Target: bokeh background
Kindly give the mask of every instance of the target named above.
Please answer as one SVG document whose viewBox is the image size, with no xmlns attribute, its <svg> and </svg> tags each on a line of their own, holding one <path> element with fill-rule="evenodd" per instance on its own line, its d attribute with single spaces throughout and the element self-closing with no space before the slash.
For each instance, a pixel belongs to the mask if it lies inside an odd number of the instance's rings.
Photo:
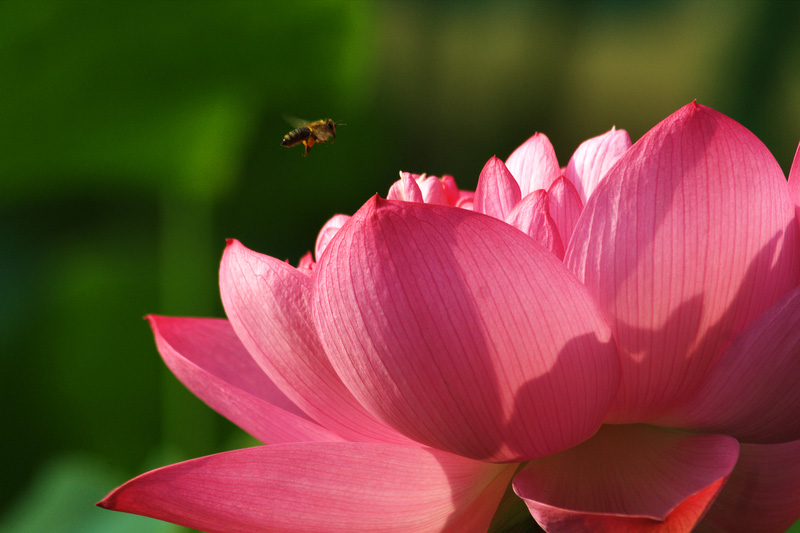
<svg viewBox="0 0 800 533">
<path fill-rule="evenodd" d="M 115 486 L 141 472 L 168 463 L 253 444 L 250 439 L 187 392 L 162 365 L 143 315 L 224 316 L 217 291 L 217 270 L 226 237 L 235 237 L 253 249 L 295 262 L 313 246 L 319 227 L 335 213 L 352 213 L 375 192 L 385 195 L 400 170 L 454 175 L 461 188 L 474 188 L 481 168 L 492 154 L 503 158 L 537 130 L 548 134 L 563 166 L 580 142 L 615 127 L 626 129 L 634 140 L 677 108 L 695 99 L 738 120 L 762 139 L 787 173 L 800 137 L 800 4 L 793 2 L 414 2 L 137 2 L 7 1 L 0 3 L 0 350 L 2 365 L 0 529 L 5 532 L 181 532 L 176 526 L 95 508 L 93 504 Z M 311 120 L 326 117 L 345 121 L 334 145 L 315 147 L 307 158 L 278 144 L 290 127 L 282 118 L 286 113 Z"/>
</svg>

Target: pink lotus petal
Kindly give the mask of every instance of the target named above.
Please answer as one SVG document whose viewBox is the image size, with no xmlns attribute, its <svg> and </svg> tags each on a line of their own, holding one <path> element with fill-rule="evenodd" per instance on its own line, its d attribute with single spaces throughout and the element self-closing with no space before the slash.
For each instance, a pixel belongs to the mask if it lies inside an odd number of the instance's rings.
<svg viewBox="0 0 800 533">
<path fill-rule="evenodd" d="M 311 323 L 310 302 L 313 278 L 302 274 L 287 264 L 274 258 L 250 251 L 237 241 L 230 240 L 224 254 L 220 270 L 220 285 L 223 304 L 232 326 L 238 337 L 260 367 L 287 397 L 319 423 L 347 440 L 389 442 L 408 442 L 405 438 L 377 421 L 362 408 L 337 376 L 326 357 Z"/>
<path fill-rule="evenodd" d="M 786 531 L 800 515 L 800 441 L 766 445 L 752 444 L 741 444 L 739 459 L 733 472 L 714 504 L 696 530 L 699 533 L 718 533 L 735 531 L 767 533 L 780 533 Z"/>
<path fill-rule="evenodd" d="M 458 203 L 460 196 L 460 192 L 455 181 L 454 177 L 450 175 L 443 175 L 440 179 L 445 195 L 447 199 L 448 205 L 454 206 Z"/>
<path fill-rule="evenodd" d="M 800 145 L 799 145 L 794 158 L 790 172 L 788 181 L 790 196 L 795 207 L 795 211 L 798 222 L 800 225 Z"/>
<path fill-rule="evenodd" d="M 461 191 L 460 196 L 458 200 L 455 205 L 456 207 L 469 210 L 474 210 L 474 192 L 470 191 Z"/>
<path fill-rule="evenodd" d="M 481 463 L 442 452 L 414 447 L 360 443 L 298 443 L 258 447 L 213 455 L 161 468 L 142 475 L 117 488 L 98 504 L 102 507 L 151 517 L 209 532 L 245 532 L 260 531 L 283 532 L 315 531 L 336 532 L 380 531 L 415 532 L 442 531 L 485 531 L 516 467 Z"/>
<path fill-rule="evenodd" d="M 485 165 L 481 172 L 475 193 L 474 211 L 492 216 L 503 221 L 507 215 L 521 199 L 520 188 L 516 181 L 501 160 L 493 156 Z"/>
<path fill-rule="evenodd" d="M 656 418 L 693 392 L 732 341 L 754 319 L 796 285 L 800 272 L 800 232 L 792 209 L 782 171 L 765 146 L 743 126 L 711 109 L 692 102 L 667 118 L 631 147 L 606 175 L 589 200 L 574 231 L 564 262 L 583 281 L 612 322 L 623 365 L 623 383 L 609 422 L 643 422 Z"/>
<path fill-rule="evenodd" d="M 585 204 L 605 174 L 627 150 L 632 145 L 628 133 L 624 130 L 617 130 L 613 128 L 605 134 L 584 141 L 575 151 L 566 168 L 566 178 L 574 184 L 582 203 Z"/>
<path fill-rule="evenodd" d="M 549 212 L 558 229 L 561 240 L 565 248 L 569 243 L 572 234 L 578 218 L 583 210 L 583 205 L 577 191 L 572 183 L 563 176 L 561 176 L 552 184 L 547 192 L 549 203 Z"/>
<path fill-rule="evenodd" d="M 449 205 L 448 198 L 446 194 L 441 181 L 435 176 L 426 176 L 424 175 L 417 179 L 417 182 L 422 192 L 424 203 L 443 205 Z"/>
<path fill-rule="evenodd" d="M 800 287 L 797 287 L 760 316 L 734 341 L 697 392 L 687 403 L 658 424 L 697 429 L 702 431 L 727 434 L 745 442 L 777 443 L 800 439 Z"/>
<path fill-rule="evenodd" d="M 519 184 L 523 198 L 533 191 L 540 189 L 547 190 L 560 174 L 560 170 L 554 149 L 547 136 L 542 133 L 536 133 L 512 153 L 506 161 L 506 165 Z"/>
<path fill-rule="evenodd" d="M 333 237 L 350 218 L 350 216 L 341 214 L 335 215 L 324 224 L 318 235 L 315 246 L 315 256 L 318 261 L 330 241 Z"/>
<path fill-rule="evenodd" d="M 564 258 L 564 248 L 558 228 L 549 211 L 549 199 L 546 191 L 540 189 L 523 198 L 506 217 L 506 222 L 527 234 L 561 260 Z"/>
<path fill-rule="evenodd" d="M 170 370 L 197 396 L 218 412 L 262 442 L 270 444 L 286 442 L 340 440 L 336 435 L 313 422 L 276 387 L 254 362 L 235 334 L 228 321 L 217 319 L 186 318 L 155 316 L 150 315 L 148 319 L 152 327 L 158 349 Z"/>
<path fill-rule="evenodd" d="M 314 293 L 314 320 L 328 356 L 350 391 L 377 417 L 415 440 L 453 453 L 489 461 L 518 461 L 553 453 L 578 443 L 595 432 L 617 390 L 618 363 L 610 333 L 589 295 L 557 259 L 520 232 L 491 217 L 447 207 L 387 201 L 375 198 L 366 203 L 333 241 L 316 271 Z"/>
<path fill-rule="evenodd" d="M 515 476 L 513 486 L 516 493 L 524 499 L 537 522 L 549 532 L 576 531 L 689 531 L 711 504 L 736 464 L 738 445 L 734 439 L 725 436 L 684 434 L 648 426 L 604 426 L 596 436 L 576 447 L 555 455 L 532 461 Z"/>
<path fill-rule="evenodd" d="M 315 264 L 311 252 L 306 252 L 300 259 L 298 263 L 297 269 L 304 274 L 311 275 L 313 271 Z"/>
<path fill-rule="evenodd" d="M 405 172 L 400 172 L 401 179 L 394 183 L 389 190 L 387 197 L 392 200 L 424 203 L 422 192 L 415 178 L 415 175 Z"/>
</svg>

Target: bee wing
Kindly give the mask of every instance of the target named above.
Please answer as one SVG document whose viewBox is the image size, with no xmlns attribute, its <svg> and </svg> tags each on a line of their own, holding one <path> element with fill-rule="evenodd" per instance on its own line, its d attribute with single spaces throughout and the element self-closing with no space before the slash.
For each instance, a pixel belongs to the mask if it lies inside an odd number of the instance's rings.
<svg viewBox="0 0 800 533">
<path fill-rule="evenodd" d="M 283 118 L 295 129 L 302 128 L 308 126 L 311 122 L 289 115 L 283 115 Z"/>
</svg>

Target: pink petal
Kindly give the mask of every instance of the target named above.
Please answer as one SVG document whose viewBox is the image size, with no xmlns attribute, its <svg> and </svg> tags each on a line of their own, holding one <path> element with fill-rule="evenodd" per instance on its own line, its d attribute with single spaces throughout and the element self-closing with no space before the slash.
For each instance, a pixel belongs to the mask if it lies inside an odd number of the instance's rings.
<svg viewBox="0 0 800 533">
<path fill-rule="evenodd" d="M 520 232 L 491 217 L 446 207 L 386 201 L 375 197 L 362 207 L 331 243 L 315 277 L 314 320 L 330 360 L 350 390 L 378 418 L 417 441 L 461 455 L 493 461 L 515 461 L 546 455 L 581 442 L 595 432 L 617 390 L 618 361 L 606 324 L 584 289 L 557 259 Z"/>
<path fill-rule="evenodd" d="M 315 264 L 311 252 L 306 252 L 300 259 L 297 267 L 299 271 L 305 274 L 312 275 Z"/>
<path fill-rule="evenodd" d="M 800 338 L 800 287 L 797 287 L 762 314 L 734 341 L 697 392 L 688 402 L 664 419 L 670 425 L 729 435 L 746 442 L 783 442 L 800 439 Z"/>
<path fill-rule="evenodd" d="M 470 191 L 461 191 L 460 196 L 458 200 L 455 205 L 456 207 L 469 210 L 473 210 L 474 206 L 474 192 Z"/>
<path fill-rule="evenodd" d="M 514 477 L 513 490 L 524 499 L 536 521 L 549 532 L 574 531 L 689 531 L 711 504 L 736 464 L 738 445 L 734 439 L 725 436 L 684 434 L 648 426 L 604 426 L 596 436 L 576 447 L 555 455 L 532 461 Z"/>
<path fill-rule="evenodd" d="M 519 185 L 501 160 L 493 156 L 484 166 L 479 177 L 477 188 L 475 192 L 474 211 L 492 216 L 503 221 L 507 215 L 520 200 L 521 196 Z"/>
<path fill-rule="evenodd" d="M 318 235 L 315 246 L 315 256 L 318 261 L 330 241 L 333 237 L 350 218 L 348 215 L 339 214 L 334 216 L 324 224 Z"/>
<path fill-rule="evenodd" d="M 569 181 L 574 184 L 581 200 L 584 205 L 605 174 L 632 144 L 626 131 L 613 128 L 608 132 L 583 142 L 575 151 L 566 168 L 566 176 Z"/>
<path fill-rule="evenodd" d="M 224 254 L 220 270 L 220 283 L 223 305 L 237 336 L 261 368 L 286 396 L 316 421 L 347 440 L 390 442 L 407 442 L 406 439 L 377 421 L 360 406 L 338 377 L 327 359 L 314 330 L 309 307 L 313 278 L 302 274 L 287 264 L 274 258 L 250 251 L 237 241 L 230 240 Z"/>
<path fill-rule="evenodd" d="M 448 205 L 454 206 L 458 203 L 460 196 L 460 192 L 455 181 L 454 177 L 450 175 L 443 175 L 440 179 L 445 195 L 447 199 Z"/>
<path fill-rule="evenodd" d="M 523 198 L 506 217 L 506 222 L 527 234 L 561 260 L 564 256 L 564 246 L 561 239 L 558 228 L 549 211 L 549 199 L 546 191 L 540 189 Z"/>
<path fill-rule="evenodd" d="M 405 172 L 400 172 L 401 179 L 394 183 L 391 187 L 386 198 L 399 201 L 418 202 L 420 203 L 424 202 L 422 192 L 413 174 Z"/>
<path fill-rule="evenodd" d="M 654 419 L 693 392 L 732 341 L 754 319 L 796 285 L 800 272 L 800 234 L 780 167 L 763 144 L 740 124 L 709 108 L 691 102 L 659 124 L 629 149 L 606 175 L 589 200 L 577 224 L 567 251 L 564 263 L 583 281 L 612 322 L 623 365 L 623 383 L 609 422 L 642 422 Z"/>
<path fill-rule="evenodd" d="M 376 531 L 485 531 L 516 467 L 481 463 L 442 452 L 417 447 L 360 443 L 295 443 L 243 449 L 187 461 L 145 473 L 114 490 L 97 505 L 104 508 L 143 515 L 209 532 L 243 532 L 260 531 L 283 532 L 315 531 L 336 532 Z"/>
<path fill-rule="evenodd" d="M 795 207 L 796 218 L 800 224 L 800 145 L 799 145 L 794 158 L 790 172 L 788 181 L 790 196 Z"/>
<path fill-rule="evenodd" d="M 781 444 L 760 445 L 756 444 L 740 444 L 740 457 L 732 474 L 716 501 L 697 529 L 697 533 L 741 531 L 765 533 L 786 531 L 800 516 L 800 440 Z"/>
<path fill-rule="evenodd" d="M 578 219 L 583 209 L 583 205 L 577 191 L 572 183 L 563 176 L 561 176 L 552 184 L 547 192 L 549 203 L 549 212 L 558 229 L 560 237 L 565 248 L 568 244 Z"/>
<path fill-rule="evenodd" d="M 334 440 L 342 440 L 334 434 L 313 422 L 276 387 L 255 363 L 237 337 L 227 320 L 168 317 L 148 315 L 159 351 L 170 370 L 197 396 L 215 410 L 264 443 Z"/>
<path fill-rule="evenodd" d="M 506 166 L 519 183 L 523 198 L 533 191 L 540 189 L 547 190 L 552 183 L 560 174 L 560 170 L 554 149 L 547 136 L 542 133 L 536 133 L 512 153 L 506 161 Z"/>
<path fill-rule="evenodd" d="M 422 193 L 424 202 L 426 203 L 442 205 L 449 205 L 448 198 L 441 182 L 438 177 L 432 176 L 427 177 L 424 175 L 417 179 L 418 184 Z"/>
</svg>

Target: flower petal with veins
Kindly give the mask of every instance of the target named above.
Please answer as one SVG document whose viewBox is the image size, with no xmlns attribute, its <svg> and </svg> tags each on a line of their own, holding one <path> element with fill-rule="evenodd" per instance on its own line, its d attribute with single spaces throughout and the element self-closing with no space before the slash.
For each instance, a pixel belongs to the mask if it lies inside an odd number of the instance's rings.
<svg viewBox="0 0 800 533">
<path fill-rule="evenodd" d="M 320 443 L 282 444 L 252 448 L 217 454 L 172 465 L 146 473 L 117 488 L 97 505 L 103 507 L 151 517 L 209 532 L 337 532 L 478 531 L 486 529 L 516 467 L 482 463 L 438 451 L 408 446 L 361 443 Z"/>
<path fill-rule="evenodd" d="M 696 530 L 697 533 L 724 533 L 734 531 L 741 531 L 765 533 L 783 533 L 800 517 L 800 440 L 778 444 L 741 444 L 739 458 L 734 470 L 714 504 Z"/>
<path fill-rule="evenodd" d="M 628 150 L 606 175 L 585 206 L 569 244 L 564 263 L 580 278 L 610 319 L 623 364 L 623 383 L 608 422 L 626 423 L 651 421 L 693 392 L 734 339 L 748 324 L 797 284 L 800 273 L 800 235 L 782 171 L 768 150 L 755 136 L 733 120 L 709 108 L 691 102 L 660 123 Z"/>
<path fill-rule="evenodd" d="M 508 169 L 520 185 L 521 194 L 523 198 L 533 191 L 540 189 L 547 190 L 560 174 L 560 170 L 554 148 L 545 134 L 541 133 L 536 133 L 518 148 L 507 158 L 506 165 Z"/>
<path fill-rule="evenodd" d="M 507 223 L 525 233 L 538 243 L 547 249 L 562 261 L 564 257 L 564 248 L 558 228 L 550 214 L 548 193 L 540 188 L 523 198 L 506 217 Z"/>
<path fill-rule="evenodd" d="M 736 464 L 739 446 L 734 439 L 725 436 L 684 434 L 647 426 L 627 425 L 623 426 L 604 426 L 592 439 L 564 452 L 530 462 L 515 477 L 513 483 L 515 492 L 524 499 L 537 522 L 549 532 L 594 531 L 689 531 L 712 503 Z"/>
<path fill-rule="evenodd" d="M 583 142 L 576 150 L 570 160 L 565 170 L 566 178 L 575 186 L 582 204 L 586 203 L 607 171 L 624 153 L 632 144 L 626 131 L 613 128 L 606 133 Z"/>
<path fill-rule="evenodd" d="M 800 225 L 800 144 L 794 157 L 788 180 L 790 195 L 795 208 L 796 217 Z"/>
<path fill-rule="evenodd" d="M 427 445 L 464 456 L 491 461 L 522 461 L 556 452 L 583 441 L 594 433 L 617 391 L 618 363 L 613 342 L 603 319 L 588 294 L 557 258 L 520 232 L 491 217 L 447 207 L 371 199 L 331 243 L 316 272 L 314 291 L 314 320 L 326 352 L 341 379 L 370 412 L 405 435 Z"/>
<path fill-rule="evenodd" d="M 314 255 L 317 261 L 318 261 L 330 241 L 333 237 L 350 218 L 348 215 L 336 214 L 324 224 L 318 235 L 315 245 L 315 251 Z"/>
<path fill-rule="evenodd" d="M 221 414 L 265 444 L 308 441 L 335 441 L 341 438 L 312 421 L 278 389 L 261 370 L 243 346 L 227 320 L 152 316 L 147 317 L 152 327 L 158 349 L 170 370 L 196 395 Z"/>
<path fill-rule="evenodd" d="M 303 274 L 284 262 L 249 250 L 237 241 L 231 240 L 224 254 L 220 270 L 220 287 L 224 307 L 236 334 L 261 368 L 287 397 L 317 422 L 349 441 L 408 442 L 405 438 L 376 420 L 365 411 L 340 380 L 327 359 L 311 322 L 310 305 L 312 278 Z"/>
<path fill-rule="evenodd" d="M 562 175 L 551 185 L 547 192 L 549 203 L 549 212 L 558 230 L 561 241 L 565 249 L 568 245 L 578 219 L 583 209 L 583 204 L 573 184 Z"/>
<path fill-rule="evenodd" d="M 800 439 L 800 335 L 800 287 L 796 287 L 756 319 L 731 345 L 694 396 L 657 423 L 664 425 L 730 435 L 743 442 L 770 443 L 791 441 Z"/>
<path fill-rule="evenodd" d="M 498 157 L 492 157 L 485 165 L 481 172 L 475 194 L 474 211 L 492 216 L 503 221 L 507 215 L 521 199 L 520 187 L 504 163 Z"/>
</svg>

